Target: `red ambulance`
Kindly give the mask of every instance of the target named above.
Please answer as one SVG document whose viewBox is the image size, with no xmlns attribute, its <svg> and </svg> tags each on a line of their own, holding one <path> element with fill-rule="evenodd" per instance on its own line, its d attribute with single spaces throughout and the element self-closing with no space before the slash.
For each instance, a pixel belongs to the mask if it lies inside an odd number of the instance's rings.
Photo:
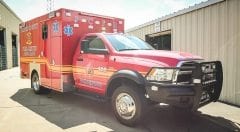
<svg viewBox="0 0 240 132">
<path fill-rule="evenodd" d="M 163 103 L 194 111 L 200 107 L 211 102 L 218 100 L 221 92 L 223 76 L 222 75 L 222 66 L 220 61 L 205 62 L 201 57 L 187 53 L 172 51 L 168 51 L 156 50 L 147 43 L 136 37 L 123 34 L 124 30 L 124 20 L 119 18 L 99 15 L 66 9 L 60 9 L 20 24 L 20 59 L 21 77 L 31 79 L 31 86 L 36 94 L 44 93 L 48 93 L 52 90 L 63 92 L 76 92 L 84 94 L 103 98 L 112 102 L 112 108 L 117 119 L 123 124 L 132 126 L 142 119 L 149 107 L 154 104 Z"/>
</svg>

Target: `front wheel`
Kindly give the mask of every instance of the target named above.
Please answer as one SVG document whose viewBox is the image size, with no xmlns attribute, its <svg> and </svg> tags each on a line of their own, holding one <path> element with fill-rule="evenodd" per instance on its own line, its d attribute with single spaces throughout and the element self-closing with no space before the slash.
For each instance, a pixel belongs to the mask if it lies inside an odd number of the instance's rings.
<svg viewBox="0 0 240 132">
<path fill-rule="evenodd" d="M 31 87 L 36 94 L 49 93 L 51 92 L 51 90 L 43 87 L 40 85 L 39 77 L 37 73 L 35 72 L 34 72 L 31 77 Z"/>
<path fill-rule="evenodd" d="M 124 85 L 119 87 L 114 91 L 112 98 L 112 105 L 114 113 L 116 117 L 121 123 L 129 126 L 133 126 L 137 124 L 141 119 L 144 115 L 146 107 L 146 100 L 144 96 L 144 92 L 139 88 L 132 86 L 128 86 Z"/>
</svg>

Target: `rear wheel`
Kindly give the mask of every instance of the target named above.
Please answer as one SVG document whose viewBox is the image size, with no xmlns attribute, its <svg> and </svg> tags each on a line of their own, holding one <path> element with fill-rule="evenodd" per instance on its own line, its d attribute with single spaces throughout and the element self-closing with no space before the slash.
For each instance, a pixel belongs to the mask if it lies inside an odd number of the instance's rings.
<svg viewBox="0 0 240 132">
<path fill-rule="evenodd" d="M 125 85 L 118 87 L 114 92 L 112 98 L 112 105 L 114 113 L 116 117 L 121 123 L 129 126 L 133 126 L 137 124 L 141 119 L 144 115 L 146 111 L 146 99 L 145 99 L 143 91 L 141 89 L 134 86 L 130 86 Z"/>
<path fill-rule="evenodd" d="M 48 89 L 41 86 L 40 83 L 38 74 L 35 72 L 34 72 L 31 77 L 31 87 L 36 94 L 39 94 L 46 93 L 46 94 L 51 92 L 51 89 Z"/>
</svg>

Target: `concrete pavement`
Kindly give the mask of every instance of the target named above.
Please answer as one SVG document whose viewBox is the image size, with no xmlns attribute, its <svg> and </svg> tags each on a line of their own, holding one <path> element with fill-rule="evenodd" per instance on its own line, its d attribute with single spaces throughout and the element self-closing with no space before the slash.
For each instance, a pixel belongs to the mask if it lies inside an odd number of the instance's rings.
<svg viewBox="0 0 240 132">
<path fill-rule="evenodd" d="M 30 88 L 30 81 L 28 80 L 19 78 L 19 68 L 14 68 L 10 70 L 0 71 L 0 132 L 13 132 L 18 131 L 31 132 L 54 131 L 58 132 L 65 131 L 79 131 L 83 132 L 96 131 L 102 132 L 109 131 L 129 132 L 164 131 L 170 131 L 168 132 L 179 131 L 185 132 L 194 131 L 216 131 L 220 132 L 231 131 L 240 131 L 240 108 L 224 104 L 219 102 L 213 103 L 201 108 L 197 114 L 183 114 L 172 111 L 171 108 L 160 108 L 160 106 L 156 106 L 154 110 L 150 111 L 143 121 L 139 125 L 134 128 L 127 127 L 119 123 L 114 117 L 109 103 L 99 102 L 94 100 L 90 100 L 86 98 L 68 93 L 63 93 L 53 92 L 48 95 L 35 95 Z"/>
</svg>

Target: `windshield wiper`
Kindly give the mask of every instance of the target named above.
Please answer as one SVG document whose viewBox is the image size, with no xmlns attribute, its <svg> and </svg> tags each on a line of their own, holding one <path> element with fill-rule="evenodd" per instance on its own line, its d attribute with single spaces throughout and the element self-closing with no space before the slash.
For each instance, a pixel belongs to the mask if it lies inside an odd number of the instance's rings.
<svg viewBox="0 0 240 132">
<path fill-rule="evenodd" d="M 152 49 L 140 49 L 143 50 L 154 50 Z"/>
<path fill-rule="evenodd" d="M 142 50 L 140 49 L 119 49 L 119 51 L 123 51 L 130 50 Z"/>
<path fill-rule="evenodd" d="M 152 49 L 119 49 L 119 51 L 120 51 L 133 50 L 154 50 Z"/>
</svg>

